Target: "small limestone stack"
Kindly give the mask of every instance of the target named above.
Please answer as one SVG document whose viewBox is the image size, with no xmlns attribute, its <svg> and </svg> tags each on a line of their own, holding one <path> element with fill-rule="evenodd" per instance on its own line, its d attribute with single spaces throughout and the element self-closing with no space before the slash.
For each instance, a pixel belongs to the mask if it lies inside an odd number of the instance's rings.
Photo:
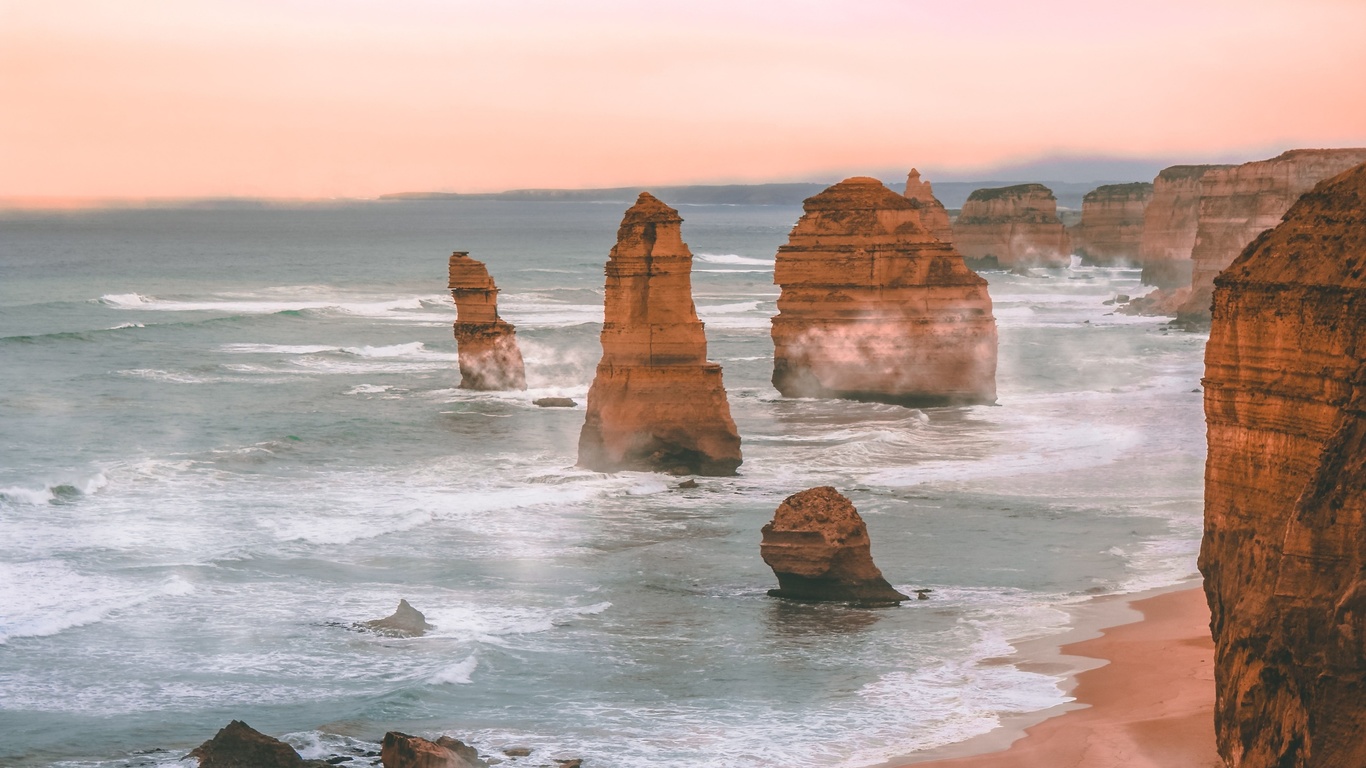
<svg viewBox="0 0 1366 768">
<path fill-rule="evenodd" d="M 1208 172 L 1229 167 L 1220 165 L 1178 165 L 1163 169 L 1154 180 L 1152 198 L 1144 213 L 1139 255 L 1143 268 L 1141 279 L 1143 284 L 1166 289 L 1178 289 L 1189 285 L 1191 268 L 1190 256 L 1195 243 L 1200 209 L 1201 179 Z"/>
<path fill-rule="evenodd" d="M 920 210 L 875 179 L 855 176 L 804 201 L 804 212 L 776 257 L 775 282 L 780 285 L 779 312 L 771 322 L 775 351 L 773 385 L 786 397 L 833 397 L 917 406 L 995 402 L 997 333 L 985 279 L 970 270 L 952 246 L 933 237 L 921 224 Z"/>
<path fill-rule="evenodd" d="M 1191 255 L 1193 270 L 1190 294 L 1177 311 L 1178 318 L 1188 323 L 1207 323 L 1210 319 L 1210 303 L 1215 277 L 1228 266 L 1257 235 L 1277 225 L 1296 200 L 1319 182 L 1366 161 L 1366 149 L 1303 149 L 1289 151 L 1269 160 L 1254 162 L 1210 172 L 1202 177 L 1199 220 L 1196 239 Z"/>
<path fill-rule="evenodd" d="M 697 317 L 691 293 L 692 254 L 682 239 L 679 213 L 648 193 L 641 193 L 636 204 L 626 212 L 606 266 L 605 316 L 601 339 L 603 353 L 587 398 L 586 419 L 579 438 L 579 465 L 601 472 L 628 469 L 709 475 L 732 475 L 741 463 L 740 438 L 730 414 L 720 366 L 708 361 L 703 325 Z"/>
<path fill-rule="evenodd" d="M 1054 267 L 1070 265 L 1071 245 L 1069 236 L 1057 213 L 1056 198 L 1050 189 L 1042 184 L 1032 183 L 999 188 L 978 189 L 971 193 L 953 227 L 954 245 L 970 263 L 1008 268 L 1021 267 Z"/>
<path fill-rule="evenodd" d="M 1087 261 L 1097 265 L 1138 264 L 1140 259 L 1140 246 L 1145 210 L 1153 195 L 1153 184 L 1145 182 L 1124 184 L 1102 185 L 1084 195 L 1081 222 L 1072 230 L 1073 250 Z"/>
<path fill-rule="evenodd" d="M 913 168 L 908 175 L 903 196 L 912 202 L 919 215 L 921 224 L 933 237 L 947 244 L 952 244 L 953 232 L 948 212 L 939 200 L 934 196 L 931 183 L 922 180 L 919 171 Z"/>
<path fill-rule="evenodd" d="M 1282 224 L 1257 238 L 1215 281 L 1212 325 L 1206 351 L 1205 408 L 1208 425 L 1205 531 L 1200 558 L 1215 644 L 1216 734 L 1221 757 L 1233 768 L 1331 768 L 1366 765 L 1366 487 L 1366 168 L 1365 164 L 1322 183 L 1293 205 Z"/>
<path fill-rule="evenodd" d="M 770 596 L 809 601 L 854 602 L 864 604 L 896 604 L 909 598 L 890 586 L 872 560 L 866 525 L 851 502 L 833 487 L 824 486 L 806 490 L 788 497 L 776 510 L 773 520 L 762 528 L 761 557 L 773 569 L 780 588 L 768 591 Z"/>
<path fill-rule="evenodd" d="M 457 319 L 454 329 L 462 378 L 460 388 L 490 391 L 526 389 L 524 363 L 516 339 L 514 326 L 502 320 L 497 313 L 497 289 L 484 264 L 469 257 L 468 252 L 452 252 L 449 263 L 449 286 L 457 308 Z"/>
</svg>

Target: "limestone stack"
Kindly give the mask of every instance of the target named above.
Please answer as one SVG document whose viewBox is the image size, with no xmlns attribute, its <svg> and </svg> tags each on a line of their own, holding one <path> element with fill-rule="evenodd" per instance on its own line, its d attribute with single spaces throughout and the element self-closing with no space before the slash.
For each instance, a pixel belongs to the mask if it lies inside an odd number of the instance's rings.
<svg viewBox="0 0 1366 768">
<path fill-rule="evenodd" d="M 1190 257 L 1196 238 L 1200 206 L 1201 178 L 1210 171 L 1231 167 L 1223 165 L 1176 165 L 1162 170 L 1154 180 L 1152 199 L 1145 209 L 1140 244 L 1140 260 L 1143 266 L 1141 279 L 1144 284 L 1166 289 L 1178 289 L 1189 285 L 1191 268 Z"/>
<path fill-rule="evenodd" d="M 720 366 L 707 360 L 704 329 L 696 314 L 691 291 L 692 254 L 681 238 L 679 214 L 648 193 L 643 193 L 625 215 L 606 266 L 605 320 L 601 336 L 603 353 L 587 398 L 586 419 L 579 440 L 579 465 L 599 471 L 634 469 L 710 475 L 731 475 L 742 462 L 739 436 L 730 414 Z"/>
<path fill-rule="evenodd" d="M 909 172 L 903 195 L 913 203 L 919 214 L 921 224 L 934 237 L 945 243 L 952 243 L 953 233 L 949 215 L 942 203 L 934 196 L 931 183 L 922 180 L 919 172 L 914 168 Z"/>
<path fill-rule="evenodd" d="M 453 252 L 449 261 L 449 286 L 457 308 L 457 319 L 454 329 L 462 378 L 460 388 L 476 390 L 526 390 L 524 363 L 516 339 L 514 326 L 501 319 L 497 311 L 497 289 L 484 264 L 469 257 L 468 252 Z"/>
<path fill-rule="evenodd" d="M 1083 196 L 1082 220 L 1072 231 L 1073 250 L 1090 263 L 1102 265 L 1137 264 L 1140 260 L 1140 246 L 1145 210 L 1153 195 L 1153 184 L 1144 182 L 1100 186 Z"/>
<path fill-rule="evenodd" d="M 767 593 L 771 596 L 810 601 L 856 602 L 866 604 L 896 604 L 908 598 L 890 586 L 872 560 L 867 527 L 850 500 L 829 485 L 806 490 L 788 497 L 777 509 L 772 520 L 762 528 L 761 557 L 773 570 L 781 586 Z"/>
<path fill-rule="evenodd" d="M 1071 245 L 1066 229 L 1057 215 L 1056 199 L 1051 190 L 1042 184 L 1032 183 L 999 188 L 980 189 L 971 193 L 953 227 L 954 245 L 970 263 L 1004 267 L 1065 266 L 1070 263 Z"/>
<path fill-rule="evenodd" d="M 1256 236 L 1279 223 L 1282 217 L 1296 200 L 1320 181 L 1366 161 L 1366 149 L 1300 149 L 1286 152 L 1274 158 L 1210 172 L 1202 177 L 1199 221 L 1196 239 L 1192 252 L 1193 272 L 1190 295 L 1177 311 L 1178 318 L 1188 322 L 1209 322 L 1210 302 L 1215 276 L 1225 269 Z"/>
<path fill-rule="evenodd" d="M 1365 164 L 1322 183 L 1294 204 L 1279 227 L 1258 237 L 1215 281 L 1211 333 L 1206 352 L 1205 407 L 1208 425 L 1205 532 L 1200 558 L 1216 649 L 1216 730 L 1221 756 L 1232 767 L 1329 768 L 1366 765 L 1366 499 L 1366 168 Z"/>
<path fill-rule="evenodd" d="M 970 270 L 952 246 L 933 237 L 921 224 L 920 209 L 873 178 L 855 177 L 839 183 L 804 201 L 804 213 L 777 254 L 774 280 L 782 288 L 771 330 L 775 348 L 773 384 L 786 397 L 836 397 L 919 406 L 995 402 L 997 331 L 985 280 Z"/>
</svg>

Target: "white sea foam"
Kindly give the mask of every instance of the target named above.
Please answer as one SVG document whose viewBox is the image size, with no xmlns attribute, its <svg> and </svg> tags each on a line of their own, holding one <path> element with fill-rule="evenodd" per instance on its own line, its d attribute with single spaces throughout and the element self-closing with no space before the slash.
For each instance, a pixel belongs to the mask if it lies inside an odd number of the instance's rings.
<svg viewBox="0 0 1366 768">
<path fill-rule="evenodd" d="M 477 656 L 472 654 L 461 661 L 444 668 L 431 676 L 430 682 L 435 684 L 466 685 L 472 683 L 472 675 L 478 664 Z"/>
<path fill-rule="evenodd" d="M 185 595 L 194 591 L 193 586 L 181 579 L 174 578 L 157 583 L 145 583 L 105 576 L 83 574 L 56 559 L 21 562 L 0 561 L 0 582 L 8 587 L 0 593 L 0 646 L 15 638 L 51 636 L 68 629 L 99 622 L 115 611 L 135 606 L 159 596 Z"/>
<path fill-rule="evenodd" d="M 137 294 L 106 294 L 99 299 L 100 303 L 119 309 L 153 311 L 190 312 L 213 312 L 233 314 L 270 314 L 288 311 L 329 310 L 374 319 L 436 322 L 431 314 L 415 313 L 410 310 L 427 310 L 434 304 L 431 297 L 384 298 L 355 296 L 305 297 L 286 297 L 293 292 L 277 290 L 251 294 L 220 295 L 203 299 L 165 299 Z M 438 304 L 443 313 L 449 310 Z"/>
<path fill-rule="evenodd" d="M 761 271 L 771 271 L 776 264 L 776 260 L 742 256 L 737 254 L 721 254 L 699 253 L 694 255 L 697 261 L 711 264 L 732 265 L 765 266 L 771 269 Z"/>
</svg>

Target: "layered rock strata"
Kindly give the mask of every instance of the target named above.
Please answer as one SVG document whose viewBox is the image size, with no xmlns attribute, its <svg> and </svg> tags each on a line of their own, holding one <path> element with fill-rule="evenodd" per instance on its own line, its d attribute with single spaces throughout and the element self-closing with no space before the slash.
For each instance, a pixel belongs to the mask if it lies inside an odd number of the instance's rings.
<svg viewBox="0 0 1366 768">
<path fill-rule="evenodd" d="M 952 246 L 933 237 L 921 224 L 920 209 L 873 178 L 857 177 L 839 183 L 804 201 L 804 212 L 776 257 L 775 281 L 781 288 L 777 314 L 771 323 L 775 352 L 773 384 L 785 397 L 836 397 L 916 406 L 995 402 L 997 332 L 986 281 L 971 270 Z"/>
<path fill-rule="evenodd" d="M 681 238 L 679 214 L 648 193 L 643 193 L 625 215 L 606 266 L 605 319 L 601 337 L 603 353 L 587 398 L 586 419 L 579 438 L 579 465 L 599 471 L 634 469 L 710 475 L 731 475 L 742 462 L 739 436 L 730 414 L 720 366 L 707 360 L 703 324 L 698 320 L 691 294 L 692 254 Z"/>
<path fill-rule="evenodd" d="M 1051 190 L 1042 184 L 1031 183 L 999 188 L 979 189 L 970 194 L 953 226 L 954 244 L 960 253 L 973 264 L 1007 267 L 1066 266 L 1070 263 L 1071 245 L 1069 236 L 1057 213 L 1056 199 Z"/>
<path fill-rule="evenodd" d="M 524 363 L 516 339 L 514 326 L 501 319 L 497 311 L 497 289 L 484 264 L 469 257 L 468 252 L 452 252 L 449 263 L 449 286 L 457 308 L 457 320 L 454 327 L 461 373 L 461 388 L 476 390 L 526 390 Z"/>
<path fill-rule="evenodd" d="M 1214 282 L 1212 327 L 1206 353 L 1205 406 L 1208 425 L 1205 531 L 1200 557 L 1216 649 L 1216 729 L 1221 755 L 1233 767 L 1323 768 L 1366 765 L 1366 571 L 1366 165 L 1320 184 L 1294 204 L 1281 225 L 1257 238 Z"/>
<path fill-rule="evenodd" d="M 808 601 L 855 602 L 865 604 L 896 604 L 909 598 L 891 587 L 872 560 L 867 528 L 851 501 L 829 485 L 806 490 L 788 497 L 777 509 L 772 520 L 762 528 L 761 557 L 772 568 L 780 587 L 767 593 L 771 596 Z"/>
<path fill-rule="evenodd" d="M 1191 253 L 1193 271 L 1190 294 L 1177 311 L 1178 318 L 1188 323 L 1208 321 L 1215 276 L 1225 269 L 1257 235 L 1276 225 L 1295 201 L 1319 182 L 1366 161 L 1366 149 L 1302 149 L 1285 152 L 1275 158 L 1212 171 L 1202 176 L 1199 220 L 1195 243 Z"/>
<path fill-rule="evenodd" d="M 1189 285 L 1191 269 L 1190 256 L 1195 243 L 1200 208 L 1201 178 L 1210 171 L 1231 167 L 1222 165 L 1176 165 L 1162 170 L 1154 180 L 1152 197 L 1144 212 L 1139 251 L 1139 259 L 1143 266 L 1141 279 L 1144 284 L 1166 289 L 1178 289 Z"/>
<path fill-rule="evenodd" d="M 1071 230 L 1072 250 L 1090 263 L 1102 265 L 1139 264 L 1145 210 L 1153 196 L 1153 183 L 1140 182 L 1125 184 L 1103 185 L 1087 193 L 1083 199 L 1081 222 Z"/>
<path fill-rule="evenodd" d="M 931 183 L 922 180 L 919 171 L 913 168 L 908 175 L 903 196 L 912 202 L 919 215 L 921 225 L 935 238 L 945 243 L 951 243 L 953 238 L 952 226 L 948 212 L 939 200 L 934 196 Z"/>
</svg>

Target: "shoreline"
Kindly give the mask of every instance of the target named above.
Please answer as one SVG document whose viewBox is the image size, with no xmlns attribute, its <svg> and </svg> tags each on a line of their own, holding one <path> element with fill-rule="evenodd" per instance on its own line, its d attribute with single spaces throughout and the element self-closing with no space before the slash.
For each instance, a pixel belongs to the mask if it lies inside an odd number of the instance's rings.
<svg viewBox="0 0 1366 768">
<path fill-rule="evenodd" d="M 999 726 L 980 736 L 883 762 L 875 768 L 1014 768 L 1037 765 L 1053 768 L 1101 768 L 1119 765 L 1135 767 L 1181 765 L 1201 768 L 1223 766 L 1216 752 L 1213 727 L 1213 645 L 1207 630 L 1209 615 L 1199 577 L 1135 594 L 1102 596 L 1071 608 L 1075 625 L 1064 633 L 1020 642 L 1015 655 L 1001 658 L 998 663 L 1013 663 L 1023 670 L 1066 675 L 1059 688 L 1075 700 L 1037 712 L 1003 716 Z"/>
</svg>

